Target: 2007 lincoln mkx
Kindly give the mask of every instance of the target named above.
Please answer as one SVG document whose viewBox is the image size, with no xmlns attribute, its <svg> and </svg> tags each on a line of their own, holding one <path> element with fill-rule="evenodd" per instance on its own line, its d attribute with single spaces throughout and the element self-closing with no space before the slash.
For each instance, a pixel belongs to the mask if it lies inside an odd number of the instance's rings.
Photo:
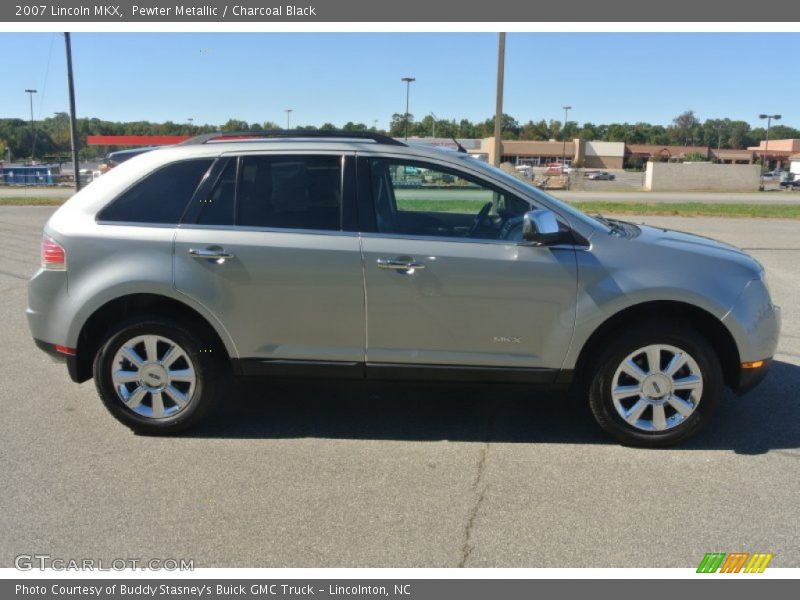
<svg viewBox="0 0 800 600">
<path fill-rule="evenodd" d="M 42 240 L 42 265 L 29 283 L 28 323 L 38 346 L 63 360 L 76 383 L 94 378 L 101 399 L 116 418 L 139 433 L 170 433 L 198 424 L 225 395 L 231 377 L 311 377 L 396 380 L 514 382 L 548 386 L 572 386 L 586 398 L 600 426 L 624 444 L 661 447 L 683 441 L 706 424 L 719 403 L 724 385 L 741 394 L 764 378 L 778 342 L 780 310 L 772 303 L 761 264 L 735 247 L 702 237 L 586 214 L 465 153 L 409 145 L 375 134 L 306 132 L 211 134 L 133 157 L 71 198 L 47 221 Z"/>
</svg>

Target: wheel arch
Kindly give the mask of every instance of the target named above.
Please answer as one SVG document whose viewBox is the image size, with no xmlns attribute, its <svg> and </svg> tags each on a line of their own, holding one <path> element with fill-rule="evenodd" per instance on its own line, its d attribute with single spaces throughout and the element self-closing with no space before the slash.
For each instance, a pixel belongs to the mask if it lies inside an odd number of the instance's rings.
<svg viewBox="0 0 800 600">
<path fill-rule="evenodd" d="M 75 368 L 71 375 L 79 383 L 92 378 L 92 367 L 95 354 L 115 323 L 140 315 L 155 315 L 175 319 L 198 328 L 205 334 L 213 346 L 214 351 L 219 352 L 226 360 L 230 358 L 230 352 L 221 334 L 205 316 L 187 304 L 171 297 L 150 293 L 137 293 L 117 297 L 106 302 L 91 313 L 82 326 L 78 337 Z"/>
<path fill-rule="evenodd" d="M 575 368 L 576 377 L 580 380 L 591 369 L 593 358 L 598 355 L 597 351 L 604 341 L 616 328 L 629 325 L 636 322 L 654 318 L 659 320 L 670 319 L 680 320 L 688 323 L 709 341 L 720 362 L 725 386 L 734 387 L 738 384 L 740 360 L 738 347 L 732 334 L 723 322 L 711 313 L 695 305 L 678 301 L 660 300 L 645 302 L 626 307 L 608 318 L 593 331 L 579 353 Z"/>
</svg>

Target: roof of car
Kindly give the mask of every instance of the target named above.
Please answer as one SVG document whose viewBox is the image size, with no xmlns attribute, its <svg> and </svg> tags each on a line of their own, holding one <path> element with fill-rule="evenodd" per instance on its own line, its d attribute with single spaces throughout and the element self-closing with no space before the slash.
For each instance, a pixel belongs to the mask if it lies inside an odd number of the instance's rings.
<svg viewBox="0 0 800 600">
<path fill-rule="evenodd" d="M 410 157 L 440 159 L 446 157 L 460 158 L 470 156 L 463 152 L 431 145 L 417 144 L 407 144 L 402 141 L 383 135 L 369 132 L 315 131 L 289 131 L 221 132 L 195 137 L 173 146 L 168 146 L 148 152 L 155 159 L 177 160 L 181 158 L 218 156 L 222 154 L 267 151 L 290 151 L 295 152 L 304 150 L 352 152 L 370 153 L 374 152 L 406 155 Z"/>
<path fill-rule="evenodd" d="M 185 140 L 181 145 L 190 145 L 226 142 L 230 141 L 243 142 L 270 139 L 295 139 L 299 138 L 308 139 L 340 139 L 362 140 L 385 144 L 402 146 L 407 145 L 397 139 L 375 132 L 363 131 L 322 130 L 308 129 L 298 130 L 256 130 L 208 133 Z"/>
</svg>

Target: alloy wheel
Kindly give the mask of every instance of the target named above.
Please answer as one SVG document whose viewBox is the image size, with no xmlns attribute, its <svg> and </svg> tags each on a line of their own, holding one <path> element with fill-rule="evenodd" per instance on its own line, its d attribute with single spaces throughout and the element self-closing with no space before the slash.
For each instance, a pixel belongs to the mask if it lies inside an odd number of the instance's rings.
<svg viewBox="0 0 800 600">
<path fill-rule="evenodd" d="M 139 335 L 125 342 L 116 353 L 111 368 L 111 377 L 114 388 L 120 400 L 132 411 L 143 417 L 157 420 L 171 417 L 186 409 L 192 400 L 197 379 L 195 366 L 188 354 L 179 344 L 163 336 L 155 335 Z"/>
<path fill-rule="evenodd" d="M 617 368 L 611 382 L 611 398 L 618 415 L 631 426 L 639 430 L 650 432 L 661 432 L 675 428 L 691 416 L 696 410 L 703 393 L 703 380 L 701 371 L 695 359 L 686 351 L 671 345 L 653 344 L 638 349 L 627 356 Z"/>
</svg>

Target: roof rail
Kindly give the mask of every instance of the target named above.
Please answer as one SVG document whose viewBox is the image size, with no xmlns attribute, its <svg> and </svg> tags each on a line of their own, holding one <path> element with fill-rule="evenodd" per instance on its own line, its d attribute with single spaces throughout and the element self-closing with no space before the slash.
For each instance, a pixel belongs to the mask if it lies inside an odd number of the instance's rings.
<svg viewBox="0 0 800 600">
<path fill-rule="evenodd" d="M 181 145 L 188 145 L 203 144 L 216 141 L 241 141 L 250 138 L 258 139 L 267 138 L 334 138 L 345 139 L 368 140 L 387 145 L 407 146 L 404 143 L 385 135 L 369 132 L 358 132 L 335 130 L 257 130 L 251 131 L 214 132 L 193 137 L 182 142 Z"/>
</svg>

